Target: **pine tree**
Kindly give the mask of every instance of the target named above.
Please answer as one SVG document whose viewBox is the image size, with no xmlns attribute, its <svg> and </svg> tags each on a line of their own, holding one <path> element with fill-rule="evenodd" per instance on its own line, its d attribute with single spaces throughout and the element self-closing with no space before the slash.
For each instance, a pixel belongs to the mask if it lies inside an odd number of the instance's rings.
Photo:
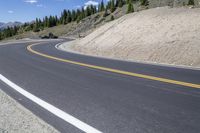
<svg viewBox="0 0 200 133">
<path fill-rule="evenodd" d="M 115 7 L 117 8 L 119 4 L 119 0 L 115 0 Z"/>
<path fill-rule="evenodd" d="M 95 14 L 96 12 L 95 8 L 97 8 L 95 6 L 91 5 L 89 6 L 90 10 L 90 14 Z"/>
<path fill-rule="evenodd" d="M 19 27 L 18 26 L 12 27 L 8 27 L 2 31 L 0 31 L 0 40 L 6 38 L 6 37 L 10 37 L 20 33 L 22 33 L 26 31 L 33 31 L 37 32 L 44 29 L 46 27 L 51 27 L 56 26 L 62 24 L 67 24 L 72 22 L 73 21 L 79 22 L 86 17 L 91 15 L 97 13 L 97 7 L 93 5 L 89 5 L 85 10 L 83 6 L 82 9 L 72 10 L 63 10 L 60 17 L 54 16 L 45 16 L 42 20 L 38 18 L 37 17 L 34 23 L 26 23 L 23 25 Z M 110 11 L 112 13 L 119 7 L 121 8 L 125 3 L 125 1 L 128 6 L 127 13 L 133 12 L 134 10 L 133 4 L 133 0 L 114 0 L 109 0 L 105 6 L 103 0 L 101 0 L 101 3 L 99 4 L 98 11 L 100 12 L 104 12 L 103 16 L 105 17 L 109 15 Z M 141 4 L 144 5 L 148 5 L 148 0 L 140 0 Z M 194 0 L 189 0 L 189 5 L 194 5 Z M 113 15 L 111 15 L 110 18 L 110 20 L 114 20 L 115 19 Z M 135 1 L 140 1 L 138 0 L 134 0 Z"/>
<path fill-rule="evenodd" d="M 189 0 L 188 5 L 195 5 L 194 0 Z"/>
<path fill-rule="evenodd" d="M 76 14 L 75 10 L 72 10 L 72 21 L 75 21 L 76 19 Z"/>
<path fill-rule="evenodd" d="M 2 40 L 3 39 L 2 32 L 0 32 L 0 40 Z"/>
<path fill-rule="evenodd" d="M 81 15 L 81 21 L 84 17 L 85 19 L 85 11 L 83 7 L 82 6 Z"/>
<path fill-rule="evenodd" d="M 14 35 L 16 35 L 19 29 L 17 26 L 14 26 L 13 31 L 14 31 Z"/>
<path fill-rule="evenodd" d="M 111 1 L 108 1 L 106 7 L 106 9 L 110 9 L 111 7 Z"/>
<path fill-rule="evenodd" d="M 33 31 L 35 32 L 39 32 L 39 20 L 40 19 L 36 18 L 34 25 Z"/>
<path fill-rule="evenodd" d="M 44 23 L 40 18 L 39 20 L 39 27 L 42 31 L 44 28 Z"/>
<path fill-rule="evenodd" d="M 81 20 L 81 10 L 79 9 L 77 9 L 76 14 L 76 21 L 78 24 Z"/>
<path fill-rule="evenodd" d="M 100 11 L 104 11 L 105 9 L 104 3 L 103 0 L 102 0 L 100 6 Z"/>
<path fill-rule="evenodd" d="M 61 16 L 62 18 L 62 22 L 63 24 L 67 24 L 67 17 L 68 15 L 67 10 L 64 9 L 64 10 Z"/>
<path fill-rule="evenodd" d="M 111 19 L 109 20 L 113 21 L 114 20 L 114 16 L 112 15 L 111 14 Z"/>
<path fill-rule="evenodd" d="M 87 6 L 85 13 L 86 18 L 87 17 L 91 15 L 91 10 L 89 6 Z"/>
<path fill-rule="evenodd" d="M 148 6 L 149 4 L 149 0 L 140 0 L 141 5 L 144 6 Z"/>
<path fill-rule="evenodd" d="M 97 13 L 97 8 L 98 7 L 94 6 L 94 14 Z"/>
<path fill-rule="evenodd" d="M 126 4 L 128 5 L 129 4 L 129 0 L 126 0 Z"/>
<path fill-rule="evenodd" d="M 67 13 L 67 23 L 70 23 L 72 20 L 72 14 L 70 10 L 68 10 Z"/>
<path fill-rule="evenodd" d="M 56 20 L 56 16 L 51 17 L 53 18 L 52 27 L 55 26 L 56 26 L 57 21 Z"/>
<path fill-rule="evenodd" d="M 48 17 L 46 15 L 44 19 L 43 18 L 44 27 L 48 27 Z"/>
<path fill-rule="evenodd" d="M 4 30 L 5 36 L 6 37 L 11 37 L 12 36 L 11 29 L 10 27 L 6 27 L 8 28 Z"/>
<path fill-rule="evenodd" d="M 120 9 L 123 5 L 123 0 L 119 0 L 118 3 L 118 7 L 120 7 Z"/>
<path fill-rule="evenodd" d="M 129 0 L 127 11 L 127 14 L 130 13 L 134 12 L 134 8 L 133 5 L 132 0 Z"/>
<path fill-rule="evenodd" d="M 52 19 L 53 21 L 52 16 L 50 16 L 49 19 L 48 23 L 48 27 L 52 27 Z"/>
<path fill-rule="evenodd" d="M 111 5 L 110 9 L 112 13 L 115 11 L 115 4 L 114 0 L 111 0 Z"/>
<path fill-rule="evenodd" d="M 77 9 L 76 14 L 76 18 L 78 18 L 81 14 L 81 10 L 79 9 Z"/>
<path fill-rule="evenodd" d="M 56 25 L 54 26 L 58 26 L 59 24 L 59 20 L 56 14 L 55 19 Z"/>
<path fill-rule="evenodd" d="M 103 17 L 104 17 L 108 16 L 108 12 L 107 7 L 104 12 Z"/>
</svg>

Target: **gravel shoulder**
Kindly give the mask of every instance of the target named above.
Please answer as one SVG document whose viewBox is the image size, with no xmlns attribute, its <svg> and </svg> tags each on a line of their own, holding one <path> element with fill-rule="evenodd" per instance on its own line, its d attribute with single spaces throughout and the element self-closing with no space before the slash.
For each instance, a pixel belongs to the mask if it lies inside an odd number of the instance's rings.
<svg viewBox="0 0 200 133">
<path fill-rule="evenodd" d="M 0 89 L 0 133 L 2 132 L 9 133 L 42 133 L 58 133 L 58 131 L 51 126 L 46 123 L 42 120 L 36 116 L 28 110 L 22 106 L 13 99 L 10 97 Z"/>
</svg>

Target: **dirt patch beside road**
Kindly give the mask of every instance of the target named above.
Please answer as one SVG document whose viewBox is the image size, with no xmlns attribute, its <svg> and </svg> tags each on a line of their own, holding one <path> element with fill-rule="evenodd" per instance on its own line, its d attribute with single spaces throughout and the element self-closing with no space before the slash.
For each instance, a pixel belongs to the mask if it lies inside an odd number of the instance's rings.
<svg viewBox="0 0 200 133">
<path fill-rule="evenodd" d="M 58 133 L 58 131 L 51 126 L 46 123 L 29 111 L 22 106 L 6 94 L 0 89 L 0 133 L 2 132 L 9 133 L 34 133 Z"/>
<path fill-rule="evenodd" d="M 74 41 L 74 44 L 69 47 L 73 50 L 84 54 L 100 56 L 125 60 L 129 60 L 147 62 L 163 63 L 168 64 L 179 65 L 183 65 L 196 67 L 200 67 L 200 8 L 192 9 L 187 7 L 175 8 L 163 7 L 161 8 L 156 8 L 133 13 L 124 16 L 116 20 L 106 24 L 102 26 L 89 35 L 82 39 Z M 66 43 L 61 47 L 65 47 Z"/>
</svg>

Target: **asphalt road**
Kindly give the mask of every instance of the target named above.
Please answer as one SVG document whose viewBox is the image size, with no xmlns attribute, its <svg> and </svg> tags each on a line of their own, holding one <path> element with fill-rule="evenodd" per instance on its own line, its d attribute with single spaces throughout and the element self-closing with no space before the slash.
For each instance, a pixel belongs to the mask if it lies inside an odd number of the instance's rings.
<svg viewBox="0 0 200 133">
<path fill-rule="evenodd" d="M 7 45 L 0 46 L 0 74 L 1 74 L 27 91 L 73 116 L 78 119 L 99 130 L 106 133 L 200 133 L 200 89 L 196 88 L 168 83 L 131 76 L 109 72 L 54 60 L 37 55 L 32 53 L 27 50 L 28 43 L 23 44 Z M 43 43 L 32 48 L 39 52 L 60 58 L 66 59 L 88 64 L 121 70 L 136 73 L 170 79 L 200 85 L 200 70 L 195 70 L 171 67 L 160 66 L 119 61 L 86 56 L 60 51 L 55 49 L 55 45 L 60 41 Z M 0 81 L 0 88 L 38 116 L 62 132 L 71 133 L 82 132 L 81 130 L 52 114 L 14 90 L 2 81 Z"/>
</svg>

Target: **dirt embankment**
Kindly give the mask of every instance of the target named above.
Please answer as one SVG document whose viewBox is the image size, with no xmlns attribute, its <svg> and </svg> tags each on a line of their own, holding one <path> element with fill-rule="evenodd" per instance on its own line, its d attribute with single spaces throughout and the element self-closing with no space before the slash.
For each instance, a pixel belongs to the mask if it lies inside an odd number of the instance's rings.
<svg viewBox="0 0 200 133">
<path fill-rule="evenodd" d="M 114 21 L 108 23 L 95 30 L 94 32 L 82 39 L 74 41 L 70 48 L 75 51 L 77 51 L 86 54 L 107 57 L 122 59 L 127 60 L 163 63 L 181 65 L 200 67 L 200 8 L 192 9 L 185 7 L 179 8 L 175 8 L 163 7 L 161 8 L 156 8 L 133 13 L 124 16 Z M 61 48 L 67 48 L 65 43 Z"/>
</svg>

